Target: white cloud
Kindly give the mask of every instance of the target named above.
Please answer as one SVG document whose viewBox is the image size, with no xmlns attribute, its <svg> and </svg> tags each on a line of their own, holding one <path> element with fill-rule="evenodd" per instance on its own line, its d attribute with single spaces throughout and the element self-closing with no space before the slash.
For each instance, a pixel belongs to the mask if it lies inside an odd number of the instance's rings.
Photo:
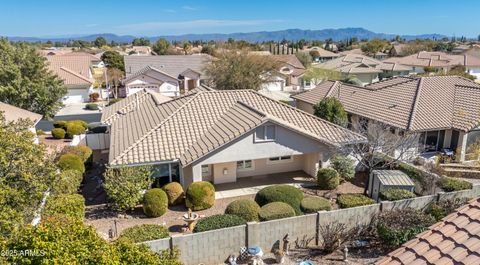
<svg viewBox="0 0 480 265">
<path fill-rule="evenodd" d="M 150 22 L 133 24 L 129 24 L 118 26 L 117 29 L 124 30 L 146 31 L 150 30 L 175 29 L 195 29 L 209 27 L 223 27 L 246 26 L 255 26 L 267 24 L 278 23 L 283 22 L 283 20 L 224 20 L 206 19 L 201 20 L 180 21 L 172 22 Z"/>
<path fill-rule="evenodd" d="M 182 6 L 182 9 L 193 11 L 193 10 L 197 10 L 197 8 L 191 6 L 185 5 L 187 6 Z"/>
</svg>

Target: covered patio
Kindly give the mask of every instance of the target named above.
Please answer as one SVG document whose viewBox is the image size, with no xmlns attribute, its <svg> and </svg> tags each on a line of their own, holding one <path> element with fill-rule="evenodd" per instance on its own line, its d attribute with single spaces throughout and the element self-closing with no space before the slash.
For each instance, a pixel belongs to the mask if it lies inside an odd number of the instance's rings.
<svg viewBox="0 0 480 265">
<path fill-rule="evenodd" d="M 217 184 L 214 185 L 216 190 L 215 197 L 217 199 L 221 199 L 256 194 L 260 190 L 268 186 L 279 184 L 291 185 L 297 187 L 315 185 L 315 179 L 302 171 L 292 171 L 294 172 L 289 172 L 270 174 L 256 176 L 242 177 L 237 179 L 236 182 Z"/>
</svg>

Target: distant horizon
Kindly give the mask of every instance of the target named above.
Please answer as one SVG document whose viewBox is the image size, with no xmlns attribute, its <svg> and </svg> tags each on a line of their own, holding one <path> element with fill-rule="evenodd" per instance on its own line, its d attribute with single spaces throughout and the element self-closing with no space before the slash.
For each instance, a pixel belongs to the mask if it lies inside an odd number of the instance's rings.
<svg viewBox="0 0 480 265">
<path fill-rule="evenodd" d="M 236 2 L 216 0 L 179 0 L 174 2 L 168 1 L 140 0 L 127 4 L 111 0 L 96 1 L 84 0 L 80 6 L 59 0 L 55 0 L 39 3 L 33 0 L 2 1 L 2 15 L 0 19 L 0 35 L 11 37 L 29 37 L 46 38 L 93 35 L 103 32 L 119 35 L 154 37 L 159 36 L 175 36 L 189 34 L 224 34 L 269 31 L 277 31 L 285 29 L 313 29 L 363 28 L 379 33 L 402 35 L 439 34 L 449 36 L 476 38 L 480 32 L 477 19 L 480 8 L 480 1 L 470 0 L 458 0 L 454 2 L 447 0 L 407 0 L 400 2 L 377 0 L 346 0 L 339 2 L 321 0 L 298 3 L 289 1 L 267 0 L 262 1 L 246 0 Z"/>
</svg>

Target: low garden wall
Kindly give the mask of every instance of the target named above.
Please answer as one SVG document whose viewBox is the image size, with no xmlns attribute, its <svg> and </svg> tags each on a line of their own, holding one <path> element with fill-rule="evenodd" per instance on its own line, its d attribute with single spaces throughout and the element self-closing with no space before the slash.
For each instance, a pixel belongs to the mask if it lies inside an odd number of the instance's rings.
<svg viewBox="0 0 480 265">
<path fill-rule="evenodd" d="M 426 196 L 392 202 L 386 201 L 366 206 L 328 211 L 322 211 L 317 213 L 276 220 L 264 222 L 250 222 L 245 225 L 198 233 L 175 236 L 169 238 L 145 242 L 152 250 L 159 251 L 175 247 L 180 250 L 181 261 L 186 265 L 207 264 L 221 264 L 232 254 L 238 255 L 241 247 L 260 246 L 264 252 L 270 252 L 276 243 L 283 247 L 283 238 L 288 234 L 290 241 L 290 247 L 294 247 L 296 240 L 300 241 L 311 239 L 308 241 L 311 245 L 320 243 L 319 227 L 332 223 L 343 223 L 350 227 L 369 224 L 374 216 L 383 211 L 404 208 L 414 208 L 422 210 L 432 203 L 442 200 L 457 198 L 474 198 L 480 196 L 480 185 L 474 185 L 471 190 L 452 192 L 442 192 L 435 195 Z"/>
</svg>

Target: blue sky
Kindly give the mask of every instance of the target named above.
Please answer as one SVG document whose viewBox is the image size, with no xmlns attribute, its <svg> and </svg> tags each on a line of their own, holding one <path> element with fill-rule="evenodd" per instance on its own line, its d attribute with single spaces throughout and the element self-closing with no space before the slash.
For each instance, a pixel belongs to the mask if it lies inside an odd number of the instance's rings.
<svg viewBox="0 0 480 265">
<path fill-rule="evenodd" d="M 361 27 L 377 32 L 397 34 L 411 34 L 436 33 L 448 35 L 476 37 L 480 32 L 479 21 L 480 1 L 476 0 L 339 0 L 285 1 L 236 0 L 186 1 L 174 0 L 164 1 L 142 0 L 119 1 L 107 0 L 56 1 L 20 0 L 0 2 L 0 36 L 30 36 L 39 37 L 50 36 L 81 35 L 95 33 L 110 33 L 140 36 L 177 35 L 189 33 L 224 33 L 281 30 L 293 28 L 308 29 L 317 29 L 351 27 Z"/>
</svg>

